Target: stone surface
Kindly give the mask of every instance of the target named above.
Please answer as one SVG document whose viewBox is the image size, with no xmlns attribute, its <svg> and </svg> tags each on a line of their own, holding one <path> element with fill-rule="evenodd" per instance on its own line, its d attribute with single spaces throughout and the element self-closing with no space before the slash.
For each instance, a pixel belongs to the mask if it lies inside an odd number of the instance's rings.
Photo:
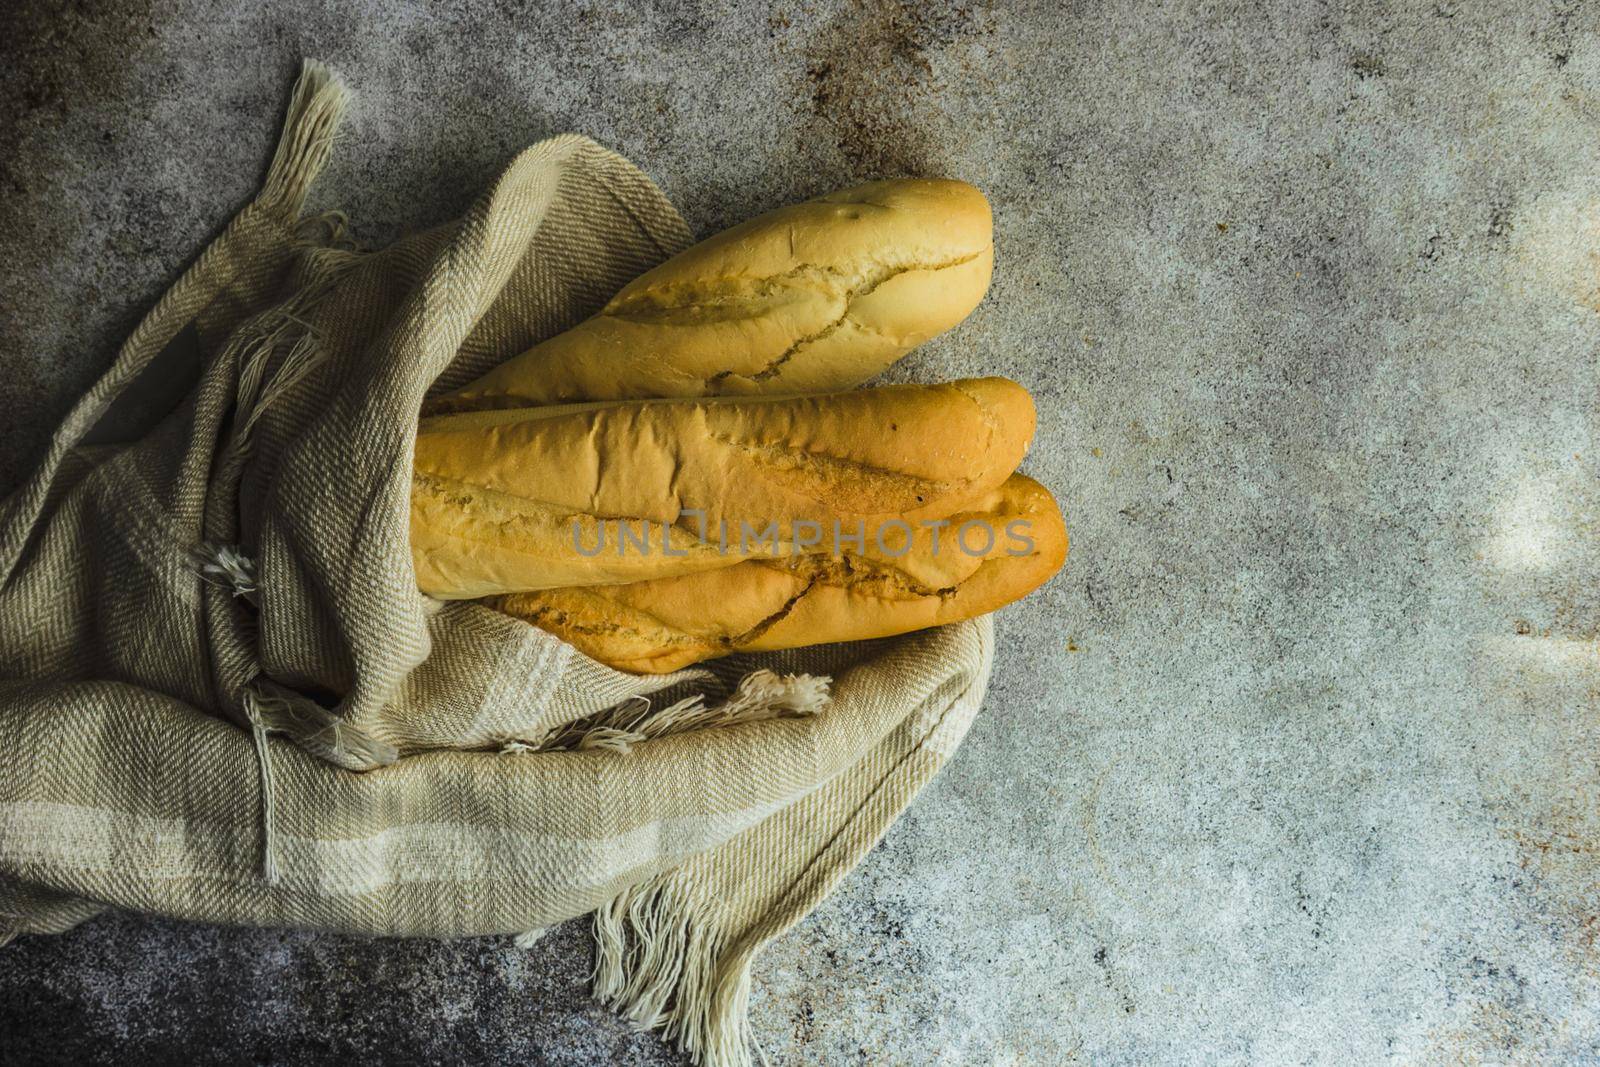
<svg viewBox="0 0 1600 1067">
<path fill-rule="evenodd" d="M 15 482 L 115 341 L 258 182 L 299 56 L 328 59 L 361 94 L 316 206 L 343 206 L 368 244 L 450 217 L 520 145 L 565 129 L 590 134 L 642 163 L 703 233 L 789 200 L 879 174 L 942 173 L 976 181 L 995 203 L 1000 255 L 993 293 L 968 324 L 896 368 L 902 379 L 1004 373 L 1036 391 L 1041 427 L 1026 469 L 1058 492 L 1075 541 L 1064 575 L 1000 619 L 1001 651 L 987 709 L 953 763 L 834 898 L 766 955 L 757 970 L 753 1020 L 774 1063 L 1593 1062 L 1600 1054 L 1600 618 L 1596 425 L 1600 339 L 1600 48 L 1595 11 L 1558 5 L 1196 4 L 1158 14 L 1129 5 L 780 4 L 730 15 L 709 4 L 357 4 L 84 2 L 9 5 L 0 27 L 0 486 Z M 316 1063 L 343 1057 L 557 1064 L 679 1062 L 655 1037 L 632 1034 L 585 998 L 586 930 L 568 923 L 530 953 L 502 941 L 426 944 L 192 927 L 111 915 L 58 939 L 26 939 L 0 953 L 0 1061 Z"/>
</svg>

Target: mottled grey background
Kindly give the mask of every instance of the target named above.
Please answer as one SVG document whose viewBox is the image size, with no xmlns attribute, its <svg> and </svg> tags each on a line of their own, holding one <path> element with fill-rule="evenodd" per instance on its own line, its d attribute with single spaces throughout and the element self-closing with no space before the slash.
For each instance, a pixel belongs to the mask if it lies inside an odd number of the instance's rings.
<svg viewBox="0 0 1600 1067">
<path fill-rule="evenodd" d="M 71 399 L 107 362 L 110 346 L 256 186 L 300 56 L 330 60 L 361 94 L 315 206 L 344 206 L 369 245 L 452 216 L 521 145 L 557 131 L 584 131 L 640 162 L 705 234 L 760 210 L 874 175 L 946 174 L 977 182 L 994 201 L 999 256 L 993 293 L 966 326 L 908 359 L 899 376 L 1010 375 L 1036 392 L 1042 421 L 1028 467 L 1066 506 L 1074 549 L 1062 577 L 1000 618 L 1001 650 L 988 707 L 955 760 L 841 891 L 759 963 L 752 1011 L 775 1063 L 1593 1062 L 1600 1057 L 1600 494 L 1596 490 L 1600 269 L 1600 51 L 1596 11 L 1562 4 L 1189 4 L 1172 7 L 786 3 L 729 14 L 711 4 L 297 3 L 12 2 L 0 25 L 0 486 L 18 479 Z M 587 932 L 569 923 L 531 953 L 499 940 L 428 944 L 193 927 L 113 915 L 57 939 L 25 939 L 0 954 L 0 1059 L 317 1063 L 346 1057 L 551 1064 L 678 1062 L 656 1038 L 631 1033 L 586 1000 Z"/>
</svg>

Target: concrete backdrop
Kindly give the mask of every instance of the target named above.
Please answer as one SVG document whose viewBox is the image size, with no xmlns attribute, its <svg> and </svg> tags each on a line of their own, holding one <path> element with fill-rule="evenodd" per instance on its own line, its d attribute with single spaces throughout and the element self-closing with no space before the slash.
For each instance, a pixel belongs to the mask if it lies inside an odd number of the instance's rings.
<svg viewBox="0 0 1600 1067">
<path fill-rule="evenodd" d="M 1600 1057 L 1600 677 L 1595 414 L 1600 323 L 1600 41 L 1595 10 L 1541 3 L 1079 5 L 806 3 L 722 10 L 714 4 L 293 2 L 16 1 L 0 15 L 0 479 L 12 485 L 119 338 L 260 180 L 299 57 L 331 61 L 360 95 L 314 207 L 344 206 L 368 245 L 450 217 L 525 143 L 564 130 L 584 131 L 641 163 L 703 234 L 778 204 L 877 175 L 939 174 L 977 182 L 994 202 L 999 260 L 992 294 L 965 327 L 906 359 L 898 378 L 1007 374 L 1036 392 L 1041 427 L 1026 469 L 1056 490 L 1074 538 L 1065 573 L 999 619 L 1000 651 L 988 707 L 954 762 L 835 896 L 759 963 L 752 1014 L 775 1063 L 1591 1062 Z M 570 923 L 530 952 L 499 939 L 433 944 L 191 927 L 118 914 L 0 951 L 0 1061 L 314 1063 L 347 1057 L 555 1064 L 679 1062 L 655 1037 L 633 1034 L 586 1000 L 587 929 Z"/>
</svg>

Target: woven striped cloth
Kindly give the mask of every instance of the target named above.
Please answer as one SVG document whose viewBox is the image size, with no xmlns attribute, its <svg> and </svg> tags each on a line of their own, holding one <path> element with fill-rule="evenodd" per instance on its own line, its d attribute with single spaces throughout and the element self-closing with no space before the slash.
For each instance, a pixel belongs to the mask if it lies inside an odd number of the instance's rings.
<svg viewBox="0 0 1600 1067">
<path fill-rule="evenodd" d="M 263 188 L 150 312 L 58 429 L 37 472 L 0 505 L 0 937 L 64 931 L 108 906 L 201 921 L 418 936 L 521 935 L 593 911 L 598 943 L 596 994 L 639 1024 L 664 1030 L 699 1063 L 748 1064 L 753 1048 L 745 1017 L 752 963 L 761 947 L 803 918 L 867 852 L 960 743 L 987 687 L 993 633 L 987 618 L 896 639 L 724 660 L 675 675 L 644 679 L 607 669 L 539 630 L 470 602 L 436 603 L 417 592 L 408 544 L 410 461 L 421 403 L 589 314 L 626 281 L 690 243 L 689 229 L 656 187 L 630 163 L 581 136 L 558 136 L 522 151 L 460 220 L 371 253 L 347 247 L 337 215 L 302 216 L 307 189 L 330 155 L 347 91 L 326 67 L 306 64 Z M 163 373 L 177 353 L 196 371 L 184 399 L 135 441 L 97 442 L 103 418 L 146 373 Z"/>
</svg>

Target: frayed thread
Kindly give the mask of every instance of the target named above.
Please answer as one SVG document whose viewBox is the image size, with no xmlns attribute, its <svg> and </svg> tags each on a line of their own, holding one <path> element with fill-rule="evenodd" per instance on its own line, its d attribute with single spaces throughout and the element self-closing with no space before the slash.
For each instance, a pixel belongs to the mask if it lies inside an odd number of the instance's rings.
<svg viewBox="0 0 1600 1067">
<path fill-rule="evenodd" d="M 240 701 L 260 747 L 264 731 L 286 733 L 308 751 L 348 769 L 363 770 L 397 761 L 398 749 L 346 724 L 342 718 L 308 698 L 258 675 L 252 685 L 241 693 Z M 257 576 L 255 562 L 237 546 L 205 542 L 190 549 L 190 559 L 200 577 L 208 583 L 229 589 L 233 594 L 257 605 Z"/>
<path fill-rule="evenodd" d="M 306 287 L 289 302 L 274 308 L 240 329 L 238 336 L 241 343 L 232 355 L 240 361 L 237 407 L 241 417 L 233 437 L 232 448 L 242 455 L 247 453 L 252 432 L 262 414 L 304 380 L 325 360 L 326 356 L 311 325 L 303 315 L 325 296 L 331 284 Z M 267 373 L 277 351 L 285 346 L 287 350 L 267 379 Z"/>
<path fill-rule="evenodd" d="M 275 732 L 289 733 L 301 747 L 349 769 L 363 769 L 395 762 L 399 755 L 394 748 L 344 724 L 338 717 L 307 698 L 260 677 L 240 693 L 240 701 L 249 726 L 258 766 L 262 833 L 261 876 L 267 885 L 277 885 L 281 879 L 276 836 L 276 793 L 270 737 Z"/>
<path fill-rule="evenodd" d="M 283 131 L 257 202 L 291 220 L 299 215 L 310 186 L 331 155 L 335 135 L 351 98 L 350 90 L 331 69 L 317 60 L 305 59 L 288 108 Z"/>
<path fill-rule="evenodd" d="M 297 238 L 302 243 L 352 253 L 360 251 L 360 246 L 351 235 L 348 216 L 342 210 L 332 209 L 302 219 L 297 228 Z"/>
<path fill-rule="evenodd" d="M 262 829 L 261 874 L 264 882 L 269 885 L 277 885 L 282 877 L 276 854 L 275 813 L 275 783 L 270 752 L 269 728 L 258 704 L 259 698 L 254 692 L 246 691 L 242 699 L 244 710 L 249 722 L 259 770 L 260 804 Z"/>
<path fill-rule="evenodd" d="M 686 873 L 672 870 L 626 890 L 595 912 L 596 959 L 593 989 L 596 998 L 640 1028 L 658 1030 L 703 1067 L 752 1067 L 756 1056 L 764 1065 L 767 1059 L 754 1040 L 748 1019 L 754 949 L 748 941 L 729 945 L 726 919 L 718 901 Z M 546 747 L 626 751 L 632 743 L 690 730 L 819 713 L 829 701 L 829 677 L 779 674 L 762 669 L 746 676 L 730 699 L 710 709 L 699 695 L 653 712 L 641 697 L 570 727 Z"/>
<path fill-rule="evenodd" d="M 742 679 L 735 693 L 724 702 L 708 707 L 703 694 L 697 694 L 656 710 L 646 696 L 636 696 L 598 714 L 567 724 L 537 743 L 511 739 L 502 744 L 501 752 L 548 751 L 589 751 L 602 750 L 625 753 L 636 743 L 684 732 L 780 718 L 809 716 L 821 711 L 828 703 L 831 678 L 805 674 L 781 675 L 762 668 Z"/>
<path fill-rule="evenodd" d="M 290 735 L 302 748 L 330 762 L 349 770 L 365 770 L 394 763 L 399 759 L 398 749 L 348 724 L 340 717 L 309 698 L 264 677 L 257 677 L 250 692 L 251 705 L 268 729 Z"/>
<path fill-rule="evenodd" d="M 257 603 L 255 563 L 238 546 L 204 542 L 190 550 L 191 559 L 202 579 L 209 583 L 229 589 L 232 595 L 243 598 L 253 604 Z"/>
<path fill-rule="evenodd" d="M 727 933 L 721 910 L 708 892 L 680 872 L 669 872 L 628 890 L 595 912 L 596 965 L 592 991 L 597 999 L 640 1028 L 659 1030 L 697 1063 L 710 1067 L 752 1067 L 752 1051 L 765 1063 L 765 1057 L 754 1042 L 748 1019 L 752 956 L 741 948 L 725 956 Z"/>
<path fill-rule="evenodd" d="M 238 464 L 249 453 L 252 433 L 261 415 L 303 381 L 327 358 L 312 323 L 313 313 L 360 256 L 341 246 L 348 244 L 346 219 L 342 212 L 330 211 L 295 223 L 296 244 L 304 247 L 292 296 L 240 325 L 218 359 L 234 361 L 238 369 L 235 428 L 219 465 Z M 349 91 L 331 70 L 315 60 L 306 60 L 287 113 L 283 133 L 258 201 L 280 211 L 290 223 L 297 220 L 310 185 L 330 157 L 335 132 L 348 103 Z"/>
<path fill-rule="evenodd" d="M 262 415 L 302 383 L 327 360 L 327 353 L 313 324 L 314 314 L 359 256 L 316 246 L 302 258 L 300 285 L 291 297 L 241 324 L 219 358 L 233 361 L 238 368 L 234 429 L 221 461 L 237 465 L 249 454 L 255 429 Z"/>
</svg>

